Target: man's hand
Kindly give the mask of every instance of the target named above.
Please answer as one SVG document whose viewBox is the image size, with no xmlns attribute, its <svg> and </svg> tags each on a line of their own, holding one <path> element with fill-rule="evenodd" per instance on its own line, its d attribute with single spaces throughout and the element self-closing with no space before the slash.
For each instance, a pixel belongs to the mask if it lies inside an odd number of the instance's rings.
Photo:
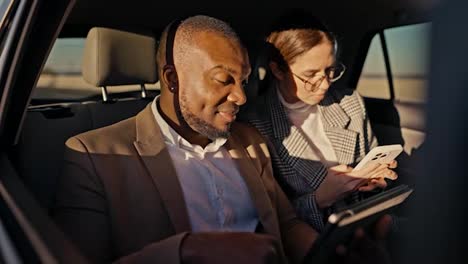
<svg viewBox="0 0 468 264">
<path fill-rule="evenodd" d="M 387 264 L 391 263 L 390 257 L 385 245 L 385 240 L 390 229 L 392 218 L 388 215 L 383 215 L 377 222 L 372 233 L 367 235 L 360 227 L 356 230 L 354 238 L 348 246 L 341 245 L 337 247 L 336 251 L 339 257 L 339 263 L 354 264 L 360 263 L 365 264 L 378 263 Z"/>
<path fill-rule="evenodd" d="M 184 240 L 181 247 L 181 255 L 182 263 L 187 264 L 192 264 L 201 263 L 205 264 L 230 263 L 260 263 L 280 263 L 279 256 L 280 247 L 276 238 L 270 235 L 242 232 L 207 232 L 205 233 L 194 233 L 187 236 Z"/>
</svg>

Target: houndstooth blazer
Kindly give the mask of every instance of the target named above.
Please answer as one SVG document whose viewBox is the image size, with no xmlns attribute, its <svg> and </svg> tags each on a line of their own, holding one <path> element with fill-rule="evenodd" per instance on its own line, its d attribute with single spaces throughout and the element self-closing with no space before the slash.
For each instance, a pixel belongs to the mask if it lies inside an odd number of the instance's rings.
<svg viewBox="0 0 468 264">
<path fill-rule="evenodd" d="M 303 133 L 298 128 L 291 124 L 281 102 L 279 101 L 276 87 L 270 87 L 266 93 L 258 98 L 244 109 L 243 118 L 256 127 L 267 140 L 276 177 L 293 204 L 299 217 L 306 221 L 319 231 L 323 230 L 326 216 L 330 212 L 330 208 L 326 210 L 320 210 L 315 201 L 315 191 L 322 182 L 327 173 L 327 168 L 319 161 L 300 159 L 302 153 L 308 148 L 308 142 Z M 323 121 L 324 130 L 332 145 L 339 163 L 353 166 L 363 158 L 368 151 L 377 145 L 377 141 L 371 129 L 365 108 L 363 100 L 358 93 L 352 90 L 339 90 L 331 88 L 326 96 L 318 106 L 320 115 Z"/>
</svg>

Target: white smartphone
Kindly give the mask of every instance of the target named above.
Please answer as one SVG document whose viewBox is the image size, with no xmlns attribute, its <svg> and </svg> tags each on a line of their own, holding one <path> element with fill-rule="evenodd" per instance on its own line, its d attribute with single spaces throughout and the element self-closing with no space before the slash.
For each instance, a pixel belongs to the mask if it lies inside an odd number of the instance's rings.
<svg viewBox="0 0 468 264">
<path fill-rule="evenodd" d="M 382 164 L 385 163 L 389 163 L 393 160 L 403 151 L 403 147 L 399 144 L 392 144 L 394 145 L 390 145 L 378 146 L 374 148 L 369 152 L 367 154 L 356 166 L 353 170 L 353 171 L 362 169 L 363 168 L 371 164 L 376 163 Z"/>
</svg>

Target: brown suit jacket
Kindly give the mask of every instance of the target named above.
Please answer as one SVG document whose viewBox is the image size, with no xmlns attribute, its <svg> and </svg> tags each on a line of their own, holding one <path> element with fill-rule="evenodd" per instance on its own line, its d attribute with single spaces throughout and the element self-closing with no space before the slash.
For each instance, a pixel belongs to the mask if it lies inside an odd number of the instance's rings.
<svg viewBox="0 0 468 264">
<path fill-rule="evenodd" d="M 87 132 L 71 138 L 66 142 L 66 149 L 64 171 L 59 183 L 59 189 L 53 214 L 57 223 L 92 262 L 103 263 L 115 261 L 125 263 L 180 263 L 179 250 L 182 240 L 191 229 L 187 211 L 181 188 L 174 167 L 175 163 L 171 159 L 151 109 L 149 105 L 136 116 L 107 127 Z M 235 123 L 232 128 L 232 133 L 225 146 L 235 160 L 247 185 L 258 214 L 261 225 L 258 232 L 271 234 L 280 239 L 284 252 L 280 253 L 292 262 L 299 262 L 313 242 L 317 233 L 306 224 L 298 220 L 286 197 L 273 177 L 268 150 L 262 138 L 254 128 L 240 123 Z"/>
</svg>

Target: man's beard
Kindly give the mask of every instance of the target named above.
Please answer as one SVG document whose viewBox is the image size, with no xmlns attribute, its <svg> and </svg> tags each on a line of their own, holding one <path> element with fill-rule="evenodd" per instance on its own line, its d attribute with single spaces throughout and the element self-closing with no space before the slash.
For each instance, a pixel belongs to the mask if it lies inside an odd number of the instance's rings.
<svg viewBox="0 0 468 264">
<path fill-rule="evenodd" d="M 190 111 L 188 105 L 187 98 L 184 93 L 181 93 L 179 102 L 180 110 L 182 116 L 187 124 L 195 131 L 205 136 L 211 140 L 214 140 L 218 138 L 228 138 L 230 134 L 230 128 L 231 124 L 228 124 L 226 130 L 222 130 L 218 129 L 204 120 L 200 118 Z"/>
</svg>

